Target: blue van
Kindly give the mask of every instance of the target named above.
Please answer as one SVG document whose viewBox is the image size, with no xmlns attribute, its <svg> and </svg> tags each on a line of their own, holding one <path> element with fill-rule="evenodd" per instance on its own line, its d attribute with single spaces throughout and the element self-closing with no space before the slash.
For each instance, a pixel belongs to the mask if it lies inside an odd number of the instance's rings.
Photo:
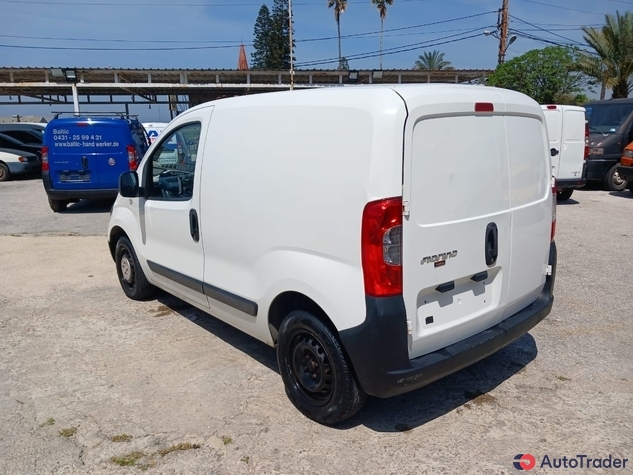
<svg viewBox="0 0 633 475">
<path fill-rule="evenodd" d="M 55 212 L 63 211 L 69 203 L 85 199 L 111 199 L 117 196 L 119 176 L 124 172 L 135 171 L 149 145 L 149 140 L 142 125 L 135 116 L 92 114 L 60 118 L 58 113 L 48 124 L 45 131 L 42 152 L 42 178 L 51 209 Z"/>
</svg>

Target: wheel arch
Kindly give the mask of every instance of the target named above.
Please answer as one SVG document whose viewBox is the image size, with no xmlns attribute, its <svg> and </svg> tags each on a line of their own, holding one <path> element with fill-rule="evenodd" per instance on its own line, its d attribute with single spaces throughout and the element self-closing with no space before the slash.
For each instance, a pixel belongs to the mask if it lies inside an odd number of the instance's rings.
<svg viewBox="0 0 633 475">
<path fill-rule="evenodd" d="M 274 344 L 277 344 L 278 332 L 284 318 L 291 312 L 297 310 L 303 310 L 311 313 L 323 323 L 339 338 L 338 330 L 330 318 L 320 305 L 312 299 L 301 292 L 293 291 L 285 291 L 275 297 L 271 303 L 268 310 L 268 326 Z"/>
<path fill-rule="evenodd" d="M 115 255 L 116 247 L 118 241 L 121 237 L 125 237 L 129 239 L 129 237 L 125 231 L 119 226 L 114 226 L 111 230 L 109 236 L 109 240 L 108 244 L 112 258 L 115 259 Z"/>
</svg>

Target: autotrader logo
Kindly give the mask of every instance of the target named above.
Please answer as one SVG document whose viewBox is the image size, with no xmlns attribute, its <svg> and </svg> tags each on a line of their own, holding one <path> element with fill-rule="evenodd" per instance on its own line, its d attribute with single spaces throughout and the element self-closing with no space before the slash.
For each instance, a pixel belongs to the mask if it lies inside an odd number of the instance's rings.
<svg viewBox="0 0 633 475">
<path fill-rule="evenodd" d="M 532 470 L 536 464 L 536 460 L 534 456 L 530 454 L 517 454 L 514 458 L 514 467 L 518 470 Z"/>
</svg>

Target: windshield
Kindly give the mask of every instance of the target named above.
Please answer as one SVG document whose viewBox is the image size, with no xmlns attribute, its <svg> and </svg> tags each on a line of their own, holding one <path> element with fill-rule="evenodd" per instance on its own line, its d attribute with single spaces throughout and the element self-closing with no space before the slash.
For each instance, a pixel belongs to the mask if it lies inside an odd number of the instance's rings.
<svg viewBox="0 0 633 475">
<path fill-rule="evenodd" d="M 606 104 L 602 105 L 586 106 L 586 113 L 589 124 L 590 132 L 606 134 L 616 133 L 627 118 L 633 111 L 633 104 Z"/>
</svg>

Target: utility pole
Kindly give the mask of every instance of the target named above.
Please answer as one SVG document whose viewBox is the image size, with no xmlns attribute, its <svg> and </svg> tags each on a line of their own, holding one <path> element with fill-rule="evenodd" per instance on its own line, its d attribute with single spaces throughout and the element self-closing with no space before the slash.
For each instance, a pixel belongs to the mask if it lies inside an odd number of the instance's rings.
<svg viewBox="0 0 633 475">
<path fill-rule="evenodd" d="M 292 0 L 290 0 L 288 5 L 289 9 L 289 31 L 290 53 L 290 90 L 294 90 L 294 75 L 293 52 L 293 27 L 292 4 Z"/>
<path fill-rule="evenodd" d="M 499 12 L 498 25 L 498 30 L 500 31 L 499 42 L 499 49 L 498 64 L 503 64 L 505 60 L 505 56 L 508 45 L 507 38 L 508 40 L 509 17 L 508 6 L 509 0 L 503 0 L 502 8 Z"/>
</svg>

